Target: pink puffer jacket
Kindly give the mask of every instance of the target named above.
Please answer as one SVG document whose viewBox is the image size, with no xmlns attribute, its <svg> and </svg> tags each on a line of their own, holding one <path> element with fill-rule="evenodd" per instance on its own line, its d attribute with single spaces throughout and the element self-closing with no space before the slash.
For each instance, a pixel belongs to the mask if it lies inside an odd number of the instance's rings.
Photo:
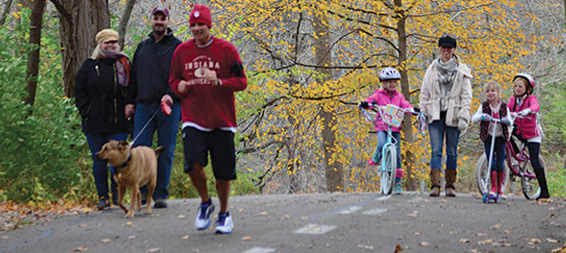
<svg viewBox="0 0 566 253">
<path fill-rule="evenodd" d="M 517 117 L 514 122 L 518 129 L 518 133 L 520 134 L 522 138 L 527 139 L 539 136 L 540 134 L 537 127 L 537 114 L 528 114 L 525 118 L 521 118 Z M 539 104 L 537 98 L 533 95 L 529 95 L 524 100 L 519 106 L 515 106 L 516 100 L 516 96 L 512 96 L 508 104 L 508 107 L 511 112 L 519 112 L 528 108 L 530 108 L 533 113 L 537 113 L 540 109 Z"/>
<path fill-rule="evenodd" d="M 401 108 L 406 109 L 408 108 L 413 109 L 412 105 L 404 98 L 403 94 L 396 90 L 390 94 L 384 89 L 379 89 L 374 91 L 372 95 L 364 100 L 371 106 L 373 101 L 379 106 L 385 106 L 388 104 L 392 104 Z M 375 129 L 377 131 L 387 131 L 387 126 L 383 122 L 380 114 L 378 113 L 375 120 L 376 124 Z M 400 132 L 400 127 L 393 127 L 391 132 Z"/>
</svg>

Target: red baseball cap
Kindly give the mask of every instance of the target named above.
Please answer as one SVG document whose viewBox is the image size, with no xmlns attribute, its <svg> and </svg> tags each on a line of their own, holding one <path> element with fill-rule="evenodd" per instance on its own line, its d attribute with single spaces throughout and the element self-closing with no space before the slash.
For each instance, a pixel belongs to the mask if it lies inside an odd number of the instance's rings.
<svg viewBox="0 0 566 253">
<path fill-rule="evenodd" d="M 159 6 L 154 8 L 151 14 L 154 15 L 159 12 L 163 13 L 166 16 L 164 17 L 169 17 L 169 13 L 167 9 L 163 7 L 162 7 Z"/>
</svg>

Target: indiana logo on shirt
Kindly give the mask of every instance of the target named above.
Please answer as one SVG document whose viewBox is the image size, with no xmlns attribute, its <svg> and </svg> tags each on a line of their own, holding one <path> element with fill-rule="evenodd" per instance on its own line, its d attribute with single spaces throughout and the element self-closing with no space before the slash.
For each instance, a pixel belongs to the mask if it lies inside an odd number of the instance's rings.
<svg viewBox="0 0 566 253">
<path fill-rule="evenodd" d="M 185 63 L 185 71 L 190 75 L 195 77 L 189 81 L 191 85 L 205 85 L 209 82 L 204 78 L 208 70 L 217 71 L 218 73 L 220 66 L 218 62 L 213 61 L 213 59 L 207 56 L 199 56 L 194 59 L 190 62 Z"/>
</svg>

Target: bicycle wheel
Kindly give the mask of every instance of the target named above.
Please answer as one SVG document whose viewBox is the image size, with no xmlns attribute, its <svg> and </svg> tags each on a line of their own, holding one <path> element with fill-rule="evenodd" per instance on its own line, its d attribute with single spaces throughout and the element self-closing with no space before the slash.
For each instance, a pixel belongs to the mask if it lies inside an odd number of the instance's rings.
<svg viewBox="0 0 566 253">
<path fill-rule="evenodd" d="M 394 145 L 389 144 L 385 150 L 385 153 L 382 159 L 383 159 L 382 167 L 381 172 L 381 190 L 384 195 L 389 195 L 392 191 L 396 173 L 396 150 Z"/>
<path fill-rule="evenodd" d="M 521 170 L 525 175 L 521 176 L 521 185 L 524 196 L 528 199 L 533 200 L 537 198 L 540 194 L 541 189 L 530 161 L 525 161 L 522 166 Z M 546 167 L 543 158 L 539 154 L 539 160 L 544 170 L 546 176 Z M 528 176 L 530 173 L 533 177 Z"/>
<path fill-rule="evenodd" d="M 476 183 L 478 190 L 481 194 L 485 193 L 490 188 L 486 189 L 483 186 L 482 181 L 486 179 L 486 173 L 490 173 L 490 170 L 488 168 L 488 160 L 486 154 L 484 153 L 478 160 L 478 162 L 476 166 Z M 503 183 L 501 187 L 503 192 L 507 189 L 509 181 L 509 169 L 506 162 L 505 162 L 504 167 L 504 179 Z M 491 183 L 488 181 L 486 185 L 490 187 L 489 183 Z"/>
</svg>

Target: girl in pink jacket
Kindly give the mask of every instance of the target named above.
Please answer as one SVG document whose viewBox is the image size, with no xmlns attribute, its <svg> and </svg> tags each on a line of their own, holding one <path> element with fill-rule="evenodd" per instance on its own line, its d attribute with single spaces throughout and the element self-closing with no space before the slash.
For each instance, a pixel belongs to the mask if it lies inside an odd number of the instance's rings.
<svg viewBox="0 0 566 253">
<path fill-rule="evenodd" d="M 540 145 L 542 137 L 538 124 L 537 113 L 540 109 L 539 104 L 536 98 L 532 93 L 535 85 L 534 79 L 529 74 L 523 73 L 519 73 L 514 78 L 514 95 L 510 100 L 508 106 L 512 115 L 520 115 L 514 120 L 515 128 L 513 131 L 513 135 L 518 137 L 521 140 L 527 142 L 531 164 L 535 172 L 541 191 L 540 195 L 536 199 L 548 199 L 549 195 L 544 170 L 539 160 Z"/>
<path fill-rule="evenodd" d="M 373 94 L 359 103 L 360 107 L 367 109 L 373 106 L 384 106 L 391 104 L 404 109 L 414 110 L 412 106 L 396 88 L 401 77 L 399 73 L 396 69 L 390 67 L 386 67 L 379 73 L 379 78 L 382 83 L 382 89 L 375 90 Z M 382 120 L 381 115 L 377 114 L 375 121 L 375 129 L 377 132 L 378 145 L 374 151 L 371 159 L 368 160 L 368 165 L 378 165 L 382 155 L 382 149 L 385 144 L 387 137 L 387 125 Z M 392 136 L 396 139 L 397 159 L 397 170 L 394 190 L 396 194 L 402 194 L 401 179 L 404 175 L 404 170 L 401 169 L 400 131 L 400 127 L 392 127 Z"/>
</svg>

